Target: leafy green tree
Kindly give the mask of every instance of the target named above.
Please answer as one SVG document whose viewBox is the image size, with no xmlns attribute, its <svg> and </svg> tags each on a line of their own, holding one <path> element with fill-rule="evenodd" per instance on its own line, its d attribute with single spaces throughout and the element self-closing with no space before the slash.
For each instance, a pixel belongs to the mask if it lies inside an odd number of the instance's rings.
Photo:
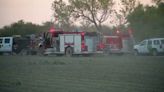
<svg viewBox="0 0 164 92">
<path fill-rule="evenodd" d="M 154 6 L 148 6 L 144 7 L 143 5 L 139 5 L 128 17 L 128 21 L 130 22 L 130 26 L 133 28 L 135 37 L 139 40 L 142 40 L 147 38 L 158 37 L 164 37 L 164 25 L 163 27 L 164 23 L 164 3 L 160 3 L 159 5 L 158 3 L 158 7 Z"/>
<path fill-rule="evenodd" d="M 124 25 L 128 23 L 127 18 L 127 16 L 133 12 L 136 6 L 137 5 L 136 0 L 121 0 L 121 3 L 123 7 L 121 7 L 120 14 L 121 12 L 120 17 L 122 20 L 122 21 L 125 20 L 123 21 L 125 22 L 119 23 Z M 120 19 L 120 21 L 121 21 L 121 20 Z"/>
<path fill-rule="evenodd" d="M 159 4 L 163 2 L 164 2 L 163 0 L 152 0 L 152 2 L 158 5 Z"/>
<path fill-rule="evenodd" d="M 54 23 L 58 24 L 58 27 L 60 27 L 64 29 L 68 29 L 71 25 L 72 24 L 71 17 L 71 12 L 72 8 L 71 10 L 72 7 L 71 6 L 66 4 L 67 3 L 62 0 L 55 0 L 52 5 L 52 8 L 54 12 L 54 16 L 55 20 Z"/>
<path fill-rule="evenodd" d="M 109 15 L 112 11 L 112 7 L 114 3 L 113 2 L 112 0 L 69 0 L 69 4 L 66 4 L 64 1 L 60 0 L 55 0 L 53 3 L 54 15 L 56 15 L 62 17 L 65 21 L 69 21 L 71 19 L 82 19 L 92 23 L 93 24 L 94 24 L 97 30 L 97 32 L 101 33 L 101 31 L 100 31 L 102 28 L 102 23 L 106 21 L 108 19 Z"/>
<path fill-rule="evenodd" d="M 40 28 L 42 32 L 44 32 L 48 31 L 53 25 L 54 27 L 54 23 L 51 21 L 47 21 L 43 23 L 42 24 L 41 28 Z"/>
<path fill-rule="evenodd" d="M 0 30 L 0 36 L 9 36 L 16 35 L 20 35 L 24 36 L 25 35 L 39 33 L 41 29 L 39 25 L 34 24 L 30 23 L 26 23 L 22 20 L 19 21 L 8 26 L 6 26 L 1 29 Z"/>
</svg>

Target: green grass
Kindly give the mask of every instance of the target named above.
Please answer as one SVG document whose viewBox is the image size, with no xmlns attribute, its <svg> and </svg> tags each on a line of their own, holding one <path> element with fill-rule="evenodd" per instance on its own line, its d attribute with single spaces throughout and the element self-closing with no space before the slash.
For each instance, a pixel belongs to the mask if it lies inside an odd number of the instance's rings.
<svg viewBox="0 0 164 92">
<path fill-rule="evenodd" d="M 164 92 L 164 57 L 137 56 L 139 57 L 127 55 L 128 56 L 110 56 L 76 57 L 61 57 L 49 56 L 45 57 L 37 56 L 0 56 L 0 92 Z"/>
</svg>

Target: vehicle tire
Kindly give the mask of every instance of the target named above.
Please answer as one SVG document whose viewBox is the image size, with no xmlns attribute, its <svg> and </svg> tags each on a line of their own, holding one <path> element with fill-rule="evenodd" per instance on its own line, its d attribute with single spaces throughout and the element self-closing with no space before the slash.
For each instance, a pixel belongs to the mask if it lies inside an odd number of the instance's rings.
<svg viewBox="0 0 164 92">
<path fill-rule="evenodd" d="M 103 53 L 105 54 L 109 54 L 109 48 L 107 47 L 103 49 Z"/>
<path fill-rule="evenodd" d="M 48 56 L 50 54 L 43 54 L 43 56 Z"/>
<path fill-rule="evenodd" d="M 157 56 L 158 54 L 157 50 L 156 49 L 152 49 L 151 53 L 153 56 Z"/>
<path fill-rule="evenodd" d="M 3 52 L 0 52 L 0 55 L 3 55 Z"/>
<path fill-rule="evenodd" d="M 61 57 L 64 55 L 62 54 L 56 54 L 56 56 Z"/>
<path fill-rule="evenodd" d="M 134 50 L 134 55 L 136 56 L 140 55 L 139 54 L 138 50 Z"/>
<path fill-rule="evenodd" d="M 73 49 L 71 47 L 67 47 L 69 48 L 66 48 L 65 55 L 68 57 L 72 56 L 73 52 Z"/>
<path fill-rule="evenodd" d="M 37 55 L 41 56 L 44 55 L 44 49 L 43 48 L 39 48 L 37 51 Z"/>
</svg>

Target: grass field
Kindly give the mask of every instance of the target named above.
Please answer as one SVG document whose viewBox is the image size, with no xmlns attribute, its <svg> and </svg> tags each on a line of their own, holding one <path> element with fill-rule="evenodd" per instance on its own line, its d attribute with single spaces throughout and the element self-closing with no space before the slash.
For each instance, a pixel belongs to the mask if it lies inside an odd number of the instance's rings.
<svg viewBox="0 0 164 92">
<path fill-rule="evenodd" d="M 127 55 L 125 56 L 110 56 L 76 57 L 59 57 L 49 56 L 45 57 L 37 56 L 0 56 L 0 92 L 164 92 L 164 57 L 160 56 L 159 57 L 141 56 L 133 56 Z"/>
</svg>

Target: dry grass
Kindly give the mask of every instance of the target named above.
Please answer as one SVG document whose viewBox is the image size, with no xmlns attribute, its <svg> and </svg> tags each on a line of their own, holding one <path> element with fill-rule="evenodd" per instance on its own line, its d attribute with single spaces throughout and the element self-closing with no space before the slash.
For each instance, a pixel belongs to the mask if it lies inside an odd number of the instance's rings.
<svg viewBox="0 0 164 92">
<path fill-rule="evenodd" d="M 164 57 L 159 57 L 141 56 L 137 57 L 128 55 L 126 56 L 101 56 L 95 57 L 97 56 L 91 57 L 58 57 L 50 56 L 46 57 L 36 56 L 0 56 L 0 92 L 164 92 Z"/>
</svg>

